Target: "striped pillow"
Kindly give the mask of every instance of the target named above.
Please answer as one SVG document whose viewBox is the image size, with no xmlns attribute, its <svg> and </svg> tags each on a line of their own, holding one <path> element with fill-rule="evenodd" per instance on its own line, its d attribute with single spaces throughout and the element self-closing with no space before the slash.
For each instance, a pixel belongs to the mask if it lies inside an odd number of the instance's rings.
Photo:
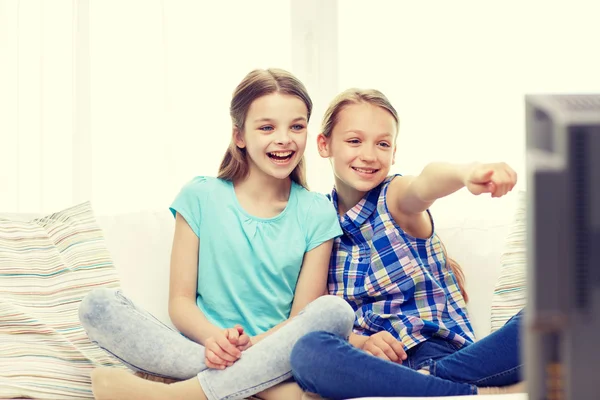
<svg viewBox="0 0 600 400">
<path fill-rule="evenodd" d="M 119 287 L 118 276 L 105 246 L 102 232 L 97 224 L 89 203 L 79 205 L 45 217 L 27 222 L 22 222 L 0 218 L 0 398 L 31 397 L 41 399 L 92 399 L 90 372 L 97 365 L 120 365 L 118 361 L 90 342 L 78 319 L 78 307 L 81 300 L 93 287 Z"/>
<path fill-rule="evenodd" d="M 526 193 L 522 191 L 518 193 L 518 201 L 516 209 L 516 215 L 507 238 L 506 245 L 504 252 L 501 256 L 501 267 L 498 280 L 493 294 L 491 310 L 491 333 L 503 326 L 507 321 L 524 307 L 526 302 Z"/>
</svg>

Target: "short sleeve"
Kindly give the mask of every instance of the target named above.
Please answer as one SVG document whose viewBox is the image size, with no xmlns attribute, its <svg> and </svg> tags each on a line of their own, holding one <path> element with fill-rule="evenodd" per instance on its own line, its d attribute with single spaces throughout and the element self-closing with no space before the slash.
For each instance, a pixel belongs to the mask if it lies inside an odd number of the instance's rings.
<svg viewBox="0 0 600 400">
<path fill-rule="evenodd" d="M 208 186 L 206 177 L 195 177 L 182 188 L 170 207 L 170 210 L 175 218 L 177 212 L 186 220 L 186 221 L 198 237 L 200 236 L 201 210 L 201 206 L 202 200 L 208 192 Z"/>
<path fill-rule="evenodd" d="M 307 245 L 306 252 L 307 252 L 317 247 L 321 244 L 329 240 L 342 235 L 342 232 L 334 205 L 323 194 L 314 193 L 314 197 L 313 202 L 308 212 L 306 223 L 307 231 Z"/>
</svg>

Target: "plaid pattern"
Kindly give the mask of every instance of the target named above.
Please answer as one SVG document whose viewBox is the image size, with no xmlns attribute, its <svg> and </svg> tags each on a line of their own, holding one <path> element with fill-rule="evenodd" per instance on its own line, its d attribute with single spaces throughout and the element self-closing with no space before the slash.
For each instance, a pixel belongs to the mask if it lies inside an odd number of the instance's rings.
<svg viewBox="0 0 600 400">
<path fill-rule="evenodd" d="M 390 176 L 376 188 L 372 190 L 355 206 L 339 219 L 344 235 L 335 239 L 329 270 L 329 293 L 345 298 L 356 312 L 355 333 L 367 335 L 386 330 L 402 341 L 407 350 L 434 336 L 446 338 L 460 347 L 474 341 L 473 329 L 468 319 L 465 302 L 459 290 L 455 276 L 446 266 L 446 261 L 439 238 L 434 234 L 431 238 L 421 239 L 410 236 L 397 226 L 387 207 L 386 195 L 389 184 L 395 176 Z M 331 198 L 338 210 L 337 194 L 334 188 Z"/>
</svg>

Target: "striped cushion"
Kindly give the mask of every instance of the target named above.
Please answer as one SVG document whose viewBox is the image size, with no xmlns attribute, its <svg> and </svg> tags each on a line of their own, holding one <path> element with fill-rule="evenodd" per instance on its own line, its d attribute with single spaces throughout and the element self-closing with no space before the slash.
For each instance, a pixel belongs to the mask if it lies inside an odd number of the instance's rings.
<svg viewBox="0 0 600 400">
<path fill-rule="evenodd" d="M 526 192 L 519 192 L 515 218 L 508 235 L 504 252 L 501 257 L 501 267 L 499 277 L 493 294 L 491 312 L 491 331 L 493 332 L 501 327 L 513 316 L 525 306 L 526 298 Z"/>
<path fill-rule="evenodd" d="M 29 397 L 41 399 L 92 399 L 89 374 L 96 365 L 120 365 L 117 361 L 89 341 L 78 319 L 78 304 L 90 289 L 97 287 L 117 287 L 119 283 L 117 274 L 105 245 L 102 232 L 96 223 L 90 204 L 85 203 L 45 217 L 27 222 L 22 222 L 0 218 L 0 398 Z"/>
</svg>

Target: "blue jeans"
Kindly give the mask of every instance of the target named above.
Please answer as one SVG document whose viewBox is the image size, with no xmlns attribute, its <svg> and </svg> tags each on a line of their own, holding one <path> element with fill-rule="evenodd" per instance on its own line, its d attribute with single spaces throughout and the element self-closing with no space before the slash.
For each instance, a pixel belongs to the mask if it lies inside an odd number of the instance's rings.
<svg viewBox="0 0 600 400">
<path fill-rule="evenodd" d="M 223 370 L 209 369 L 204 364 L 204 347 L 163 324 L 146 311 L 136 305 L 118 290 L 106 289 L 97 289 L 90 292 L 79 305 L 79 318 L 90 340 L 134 370 L 176 379 L 188 379 L 196 376 L 209 400 L 238 399 L 250 396 L 291 378 L 290 353 L 297 340 L 309 332 L 326 330 L 330 334 L 346 337 L 351 333 L 355 313 L 345 300 L 334 296 L 322 296 L 309 304 L 285 325 L 242 353 L 242 357 L 231 366 Z"/>
<path fill-rule="evenodd" d="M 429 396 L 477 395 L 477 387 L 504 386 L 517 383 L 522 380 L 522 368 L 519 345 L 521 312 L 507 322 L 504 327 L 476 342 L 458 349 L 451 343 L 440 338 L 432 339 L 422 343 L 407 352 L 408 359 L 402 365 L 380 359 L 350 345 L 347 341 L 325 332 L 312 332 L 300 339 L 294 347 L 291 356 L 292 372 L 294 377 L 303 390 L 315 393 L 332 400 L 362 397 Z M 419 373 L 417 369 L 429 369 L 430 375 Z"/>
</svg>

